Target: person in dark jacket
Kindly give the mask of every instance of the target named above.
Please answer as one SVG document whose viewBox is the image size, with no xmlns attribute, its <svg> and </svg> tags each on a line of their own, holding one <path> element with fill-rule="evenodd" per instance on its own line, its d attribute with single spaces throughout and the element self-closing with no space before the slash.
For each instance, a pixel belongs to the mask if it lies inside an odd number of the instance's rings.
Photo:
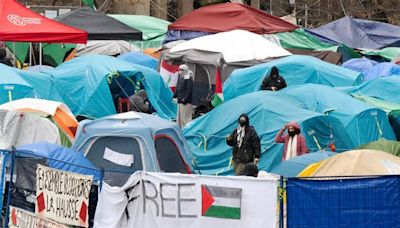
<svg viewBox="0 0 400 228">
<path fill-rule="evenodd" d="M 265 77 L 262 83 L 261 89 L 264 90 L 268 90 L 277 91 L 286 87 L 287 85 L 285 79 L 281 76 L 279 75 L 279 71 L 277 67 L 273 66 L 269 75 Z"/>
<path fill-rule="evenodd" d="M 242 114 L 239 118 L 238 122 L 238 126 L 226 139 L 226 143 L 233 148 L 232 151 L 232 159 L 234 163 L 234 169 L 235 175 L 240 175 L 243 171 L 247 163 L 253 163 L 258 164 L 259 159 L 261 154 L 260 150 L 261 146 L 260 144 L 260 140 L 254 127 L 249 125 L 249 119 L 246 114 Z"/>
<path fill-rule="evenodd" d="M 178 104 L 177 122 L 180 127 L 184 127 L 186 124 L 192 120 L 192 102 L 193 80 L 193 73 L 189 70 L 187 65 L 183 64 L 179 66 L 179 76 L 175 92 L 173 97 Z"/>
<path fill-rule="evenodd" d="M 142 89 L 135 94 L 130 97 L 131 107 L 131 111 L 146 113 L 150 114 L 151 113 L 146 91 Z"/>
<path fill-rule="evenodd" d="M 5 48 L 0 48 L 0 63 L 7 65 L 7 66 L 11 66 L 11 67 L 13 66 L 11 60 L 11 59 L 6 57 L 6 52 Z"/>
</svg>

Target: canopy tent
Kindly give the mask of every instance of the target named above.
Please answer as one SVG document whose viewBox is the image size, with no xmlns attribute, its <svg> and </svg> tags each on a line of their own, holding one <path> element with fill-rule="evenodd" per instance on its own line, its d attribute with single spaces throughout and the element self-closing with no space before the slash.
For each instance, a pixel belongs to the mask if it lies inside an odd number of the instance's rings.
<svg viewBox="0 0 400 228">
<path fill-rule="evenodd" d="M 131 44 L 127 41 L 121 40 L 97 40 L 95 41 L 88 41 L 87 45 L 78 45 L 77 44 L 75 56 L 92 55 L 102 55 L 115 56 L 129 52 L 134 51 L 140 51 L 140 48 L 137 47 Z"/>
<path fill-rule="evenodd" d="M 162 43 L 166 36 L 170 22 L 154 17 L 142 15 L 113 14 L 108 16 L 110 16 L 119 21 L 129 26 L 130 27 L 141 31 L 142 35 L 143 41 L 132 41 L 135 45 L 144 49 L 151 48 L 158 48 L 162 46 Z"/>
<path fill-rule="evenodd" d="M 38 97 L 42 99 L 59 101 L 65 103 L 75 115 L 79 115 L 86 116 L 90 118 L 98 118 L 117 113 L 113 100 L 119 97 L 128 97 L 134 94 L 137 89 L 141 88 L 145 88 L 150 103 L 160 117 L 170 119 L 174 119 L 176 115 L 176 106 L 172 101 L 172 92 L 166 85 L 160 75 L 152 69 L 120 60 L 114 57 L 95 55 L 86 55 L 66 62 L 54 69 L 45 71 L 40 74 L 25 72 L 24 79 L 28 81 L 38 91 Z"/>
<path fill-rule="evenodd" d="M 388 175 L 396 175 L 400 174 L 400 158 L 391 154 L 382 151 L 376 150 L 370 150 L 365 149 L 361 150 L 354 150 L 341 153 L 337 155 L 324 160 L 313 167 L 313 172 L 307 172 L 307 175 L 299 175 L 302 177 L 326 177 L 355 176 Z"/>
<path fill-rule="evenodd" d="M 229 31 L 237 29 L 241 29 L 260 34 L 269 34 L 287 31 L 291 31 L 297 28 L 297 26 L 259 10 L 257 10 L 244 4 L 234 3 L 225 3 L 223 4 L 216 4 L 200 8 L 189 13 L 183 16 L 173 23 L 168 26 L 168 30 L 185 30 L 216 33 Z"/>
<path fill-rule="evenodd" d="M 396 75 L 400 76 L 400 66 L 396 64 L 390 63 L 380 63 L 363 72 L 364 78 L 365 81 L 369 81 L 380 77 L 384 77 Z"/>
<path fill-rule="evenodd" d="M 137 170 L 143 170 L 155 172 L 174 172 L 189 173 L 194 170 L 191 165 L 190 153 L 180 129 L 176 123 L 164 120 L 153 115 L 133 112 L 114 115 L 91 121 L 86 120 L 80 124 L 77 135 L 77 139 L 72 148 L 83 153 L 97 167 L 106 171 L 105 178 L 106 183 L 111 181 L 116 185 L 122 184 L 126 183 L 119 178 L 108 176 L 108 171 L 115 171 L 124 172 L 128 177 Z"/>
<path fill-rule="evenodd" d="M 262 82 L 265 76 L 269 75 L 270 69 L 275 65 L 279 70 L 279 74 L 284 77 L 288 86 L 303 84 L 308 83 L 320 84 L 334 87 L 358 85 L 362 83 L 362 74 L 336 65 L 330 64 L 310 56 L 300 56 L 295 55 L 246 68 L 235 70 L 224 84 L 223 91 L 225 101 L 244 94 L 260 90 Z"/>
<path fill-rule="evenodd" d="M 141 65 L 152 69 L 157 70 L 158 66 L 158 60 L 148 55 L 138 52 L 128 52 L 118 56 L 117 58 L 128 62 Z"/>
<path fill-rule="evenodd" d="M 321 40 L 327 42 L 339 44 L 344 44 L 352 48 L 357 48 L 380 49 L 386 47 L 400 47 L 400 26 L 398 26 L 380 22 L 361 19 L 356 19 L 349 16 L 346 16 L 342 18 L 311 30 L 312 34 Z"/>
<path fill-rule="evenodd" d="M 35 143 L 40 142 L 46 142 L 60 144 L 60 139 L 59 132 L 56 126 L 49 120 L 30 113 L 25 113 L 17 111 L 7 110 L 0 110 L 0 122 L 2 127 L 0 129 L 0 149 L 10 149 L 27 144 Z"/>
<path fill-rule="evenodd" d="M 15 68 L 10 67 L 0 63 L 0 72 L 1 70 L 0 79 L 0 104 L 1 104 L 17 99 L 28 97 L 34 97 L 35 95 L 34 88 L 33 90 L 32 86 L 23 79 Z"/>
<path fill-rule="evenodd" d="M 367 58 L 363 57 L 364 58 L 357 58 L 351 59 L 343 63 L 341 66 L 361 73 L 367 70 L 368 70 L 378 64 L 378 62 L 371 60 Z"/>
<path fill-rule="evenodd" d="M 354 145 L 359 146 L 382 138 L 391 139 L 395 139 L 395 136 L 386 113 L 380 109 L 372 107 L 360 101 L 353 98 L 345 93 L 339 91 L 334 88 L 322 85 L 310 84 L 303 85 L 298 85 L 278 91 L 278 96 L 281 96 L 284 100 L 288 95 L 293 104 L 301 108 L 337 118 L 345 128 L 351 140 L 353 140 Z"/>
<path fill-rule="evenodd" d="M 276 37 L 278 37 L 280 43 L 283 48 L 290 49 L 310 50 L 319 51 L 332 51 L 342 55 L 342 60 L 343 62 L 353 58 L 359 58 L 362 56 L 356 52 L 352 49 L 342 44 L 338 45 L 334 45 L 327 43 L 321 41 L 311 35 L 302 28 L 300 28 L 290 32 L 283 32 L 275 34 Z"/>
<path fill-rule="evenodd" d="M 345 149 L 350 148 L 354 148 L 353 142 L 341 123 L 337 118 L 297 107 L 294 102 L 289 102 L 289 99 L 283 99 L 279 94 L 268 91 L 260 91 L 241 96 L 223 103 L 208 113 L 194 120 L 184 127 L 183 132 L 190 149 L 194 156 L 196 163 L 203 174 L 212 174 L 225 175 L 232 174 L 232 166 L 230 166 L 230 159 L 232 154 L 232 150 L 226 143 L 224 138 L 237 128 L 238 122 L 238 117 L 243 113 L 248 114 L 250 121 L 250 125 L 254 126 L 261 141 L 261 150 L 262 154 L 258 169 L 268 171 L 280 163 L 282 158 L 283 144 L 279 144 L 275 143 L 274 139 L 279 130 L 286 124 L 291 121 L 297 121 L 300 125 L 308 147 L 312 151 L 317 151 L 320 146 L 323 149 L 329 148 L 331 141 L 330 137 L 331 133 L 334 135 L 336 148 Z"/>
<path fill-rule="evenodd" d="M 58 102 L 39 99 L 24 98 L 17 100 L 13 101 L 0 105 L 0 109 L 7 110 L 12 110 L 24 112 L 29 113 L 33 113 L 45 118 L 50 117 L 53 121 L 58 127 L 60 131 L 61 144 L 69 147 L 75 138 L 75 134 L 78 126 L 78 122 L 70 110 L 65 104 Z"/>
<path fill-rule="evenodd" d="M 227 32 L 222 32 L 217 34 L 205 36 L 180 43 L 168 50 L 164 51 L 164 55 L 163 59 L 176 65 L 183 63 L 187 64 L 189 68 L 194 74 L 194 87 L 193 96 L 194 104 L 197 104 L 199 100 L 209 98 L 213 93 L 218 79 L 222 83 L 226 80 L 234 69 L 241 68 L 254 65 L 271 58 L 275 58 L 290 55 L 292 54 L 276 45 L 257 34 L 242 30 L 234 30 Z M 172 76 L 168 70 L 166 74 L 162 74 L 165 81 L 171 81 L 170 87 L 175 87 L 177 80 L 177 75 Z M 165 72 L 163 68 L 165 64 L 162 62 L 160 72 Z"/>
<path fill-rule="evenodd" d="M 59 145 L 44 142 L 40 142 L 40 143 L 24 145 L 17 148 L 16 153 L 19 158 L 31 158 L 44 159 L 46 164 L 50 167 L 53 168 L 70 172 L 93 176 L 93 181 L 100 181 L 100 172 L 84 155 L 73 150 Z M 35 170 L 36 166 L 32 169 Z M 27 175 L 33 175 L 28 173 Z"/>
<path fill-rule="evenodd" d="M 62 24 L 47 18 L 26 8 L 15 0 L 3 0 L 0 6 L 0 40 L 4 41 L 25 42 L 35 42 L 58 43 L 86 43 L 87 39 L 87 32 Z"/>
<path fill-rule="evenodd" d="M 95 11 L 93 9 L 86 7 L 82 7 L 84 8 L 79 8 L 69 13 L 61 15 L 54 19 L 62 23 L 68 25 L 87 31 L 89 40 L 142 40 L 142 32 L 136 29 L 130 27 L 101 12 Z"/>
<path fill-rule="evenodd" d="M 324 151 L 317 151 L 317 152 L 305 154 L 282 162 L 271 170 L 271 173 L 277 174 L 288 178 L 293 177 L 295 177 L 311 164 L 321 161 L 337 154 L 337 153 L 330 152 Z"/>
<path fill-rule="evenodd" d="M 391 140 L 381 139 L 361 146 L 359 149 L 365 149 L 378 150 L 386 152 L 392 154 L 396 156 L 400 156 L 400 142 Z"/>
</svg>

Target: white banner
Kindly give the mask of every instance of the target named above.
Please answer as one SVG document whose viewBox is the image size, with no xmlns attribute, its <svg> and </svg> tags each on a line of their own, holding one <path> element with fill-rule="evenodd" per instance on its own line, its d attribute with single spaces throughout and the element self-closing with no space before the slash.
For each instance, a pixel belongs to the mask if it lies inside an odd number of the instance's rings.
<svg viewBox="0 0 400 228">
<path fill-rule="evenodd" d="M 33 213 L 16 207 L 10 206 L 9 225 L 10 228 L 68 228 L 67 226 L 60 224 L 57 223 L 49 219 L 47 219 L 39 217 Z"/>
<path fill-rule="evenodd" d="M 93 177 L 55 169 L 40 165 L 38 165 L 36 172 L 37 183 L 36 181 L 37 188 L 36 195 L 36 213 L 40 216 L 45 217 L 64 224 L 88 227 L 88 218 L 89 196 Z"/>
<path fill-rule="evenodd" d="M 167 227 L 182 228 L 194 228 L 215 227 L 226 228 L 253 227 L 271 228 L 276 226 L 277 200 L 277 184 L 275 180 L 260 179 L 249 177 L 226 177 L 157 173 L 137 172 L 133 174 L 123 187 L 112 187 L 104 183 L 99 199 L 95 215 L 94 228 L 101 228 L 138 227 L 145 228 Z"/>
</svg>

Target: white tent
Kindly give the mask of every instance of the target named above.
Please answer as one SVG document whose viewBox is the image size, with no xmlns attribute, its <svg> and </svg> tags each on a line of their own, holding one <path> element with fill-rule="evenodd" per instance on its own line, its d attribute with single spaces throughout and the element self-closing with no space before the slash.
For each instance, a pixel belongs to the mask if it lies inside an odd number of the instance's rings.
<svg viewBox="0 0 400 228">
<path fill-rule="evenodd" d="M 134 45 L 133 45 L 126 41 L 120 40 L 98 40 L 94 41 L 88 41 L 86 45 L 82 44 L 78 44 L 76 48 L 77 49 L 76 56 L 81 56 L 87 54 L 96 54 L 113 56 L 133 51 L 138 51 L 142 50 Z"/>
<path fill-rule="evenodd" d="M 270 58 L 284 57 L 285 56 L 291 55 L 291 53 L 269 41 L 262 36 L 248 31 L 240 30 L 232 30 L 234 31 L 224 32 L 205 36 L 190 40 L 172 47 L 169 53 L 173 53 L 190 50 L 196 50 L 220 53 L 222 53 L 224 60 L 228 63 L 258 60 L 264 60 Z"/>
<path fill-rule="evenodd" d="M 32 114 L 15 111 L 5 110 L 0 110 L 0 149 L 12 149 L 12 147 L 17 147 L 22 145 L 35 143 L 40 142 L 47 142 L 56 144 L 60 144 L 60 138 L 58 129 L 49 119 L 40 117 L 36 115 Z"/>
</svg>

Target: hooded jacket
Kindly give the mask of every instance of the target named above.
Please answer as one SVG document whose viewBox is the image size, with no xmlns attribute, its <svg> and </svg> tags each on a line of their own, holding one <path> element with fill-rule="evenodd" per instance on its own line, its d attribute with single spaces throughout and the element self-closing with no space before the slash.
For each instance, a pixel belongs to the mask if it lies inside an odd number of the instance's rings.
<svg viewBox="0 0 400 228">
<path fill-rule="evenodd" d="M 308 148 L 307 148 L 304 136 L 300 134 L 300 126 L 295 122 L 291 122 L 286 126 L 293 126 L 297 131 L 298 132 L 297 137 L 297 141 L 296 156 L 299 156 L 307 153 L 308 152 Z M 282 154 L 282 160 L 284 160 L 286 158 L 287 148 L 290 136 L 287 134 L 283 135 L 285 129 L 281 129 L 278 133 L 275 138 L 275 142 L 278 143 L 284 143 L 284 150 Z"/>
<path fill-rule="evenodd" d="M 242 144 L 240 148 L 238 147 L 237 136 L 237 129 L 233 130 L 231 134 L 231 140 L 226 139 L 226 143 L 233 148 L 232 151 L 233 160 L 236 162 L 246 163 L 253 162 L 255 158 L 260 158 L 261 154 L 260 149 L 261 147 L 259 138 L 254 127 L 249 125 L 249 117 L 245 114 L 243 114 L 239 117 L 246 117 L 245 133 Z"/>
<path fill-rule="evenodd" d="M 269 76 L 265 77 L 262 83 L 261 89 L 264 90 L 272 90 L 271 86 L 272 87 L 276 87 L 278 91 L 279 90 L 285 88 L 287 85 L 285 79 L 281 76 L 279 74 L 278 68 L 274 66 L 272 68 L 270 73 Z M 273 75 L 277 75 L 278 76 L 274 78 Z"/>
</svg>

